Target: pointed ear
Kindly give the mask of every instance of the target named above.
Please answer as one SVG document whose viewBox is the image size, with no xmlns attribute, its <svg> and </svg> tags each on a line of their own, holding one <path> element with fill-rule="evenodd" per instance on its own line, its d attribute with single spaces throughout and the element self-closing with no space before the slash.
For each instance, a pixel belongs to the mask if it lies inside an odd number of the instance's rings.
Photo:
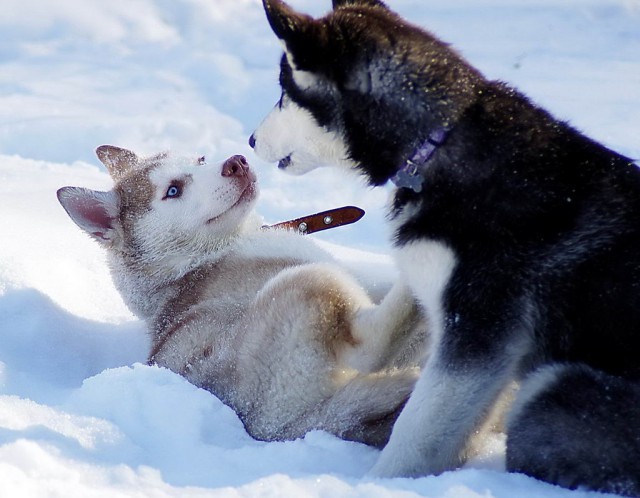
<svg viewBox="0 0 640 498">
<path fill-rule="evenodd" d="M 78 226 L 102 244 L 111 244 L 114 240 L 117 233 L 114 229 L 117 215 L 117 203 L 116 194 L 112 191 L 107 192 L 95 191 L 89 189 L 77 187 L 63 187 L 56 192 L 59 201 L 70 217 Z"/>
<path fill-rule="evenodd" d="M 96 153 L 101 162 L 107 167 L 111 177 L 115 180 L 123 177 L 128 172 L 137 166 L 139 161 L 138 157 L 132 151 L 109 145 L 102 145 L 96 149 Z"/>
<path fill-rule="evenodd" d="M 376 0 L 333 0 L 333 8 L 334 10 L 340 7 L 348 5 L 365 6 L 369 6 L 374 7 L 374 6 L 386 8 L 388 7 L 382 1 Z"/>
<path fill-rule="evenodd" d="M 294 11 L 291 7 L 281 0 L 262 0 L 269 24 L 276 35 L 285 45 L 290 64 L 296 69 L 311 71 L 317 68 L 324 59 L 323 55 L 327 44 L 327 36 L 326 29 L 322 22 L 318 21 L 307 15 Z"/>
<path fill-rule="evenodd" d="M 310 16 L 296 12 L 288 5 L 281 0 L 263 0 L 263 6 L 267 15 L 267 19 L 272 29 L 278 38 L 285 41 L 308 29 L 308 25 L 312 24 L 315 21 Z"/>
</svg>

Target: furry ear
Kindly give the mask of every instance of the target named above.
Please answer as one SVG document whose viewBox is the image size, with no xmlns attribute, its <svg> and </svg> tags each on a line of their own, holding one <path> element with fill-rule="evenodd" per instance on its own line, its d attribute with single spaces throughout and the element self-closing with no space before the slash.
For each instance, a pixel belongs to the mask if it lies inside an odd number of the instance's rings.
<svg viewBox="0 0 640 498">
<path fill-rule="evenodd" d="M 77 187 L 63 187 L 56 192 L 59 201 L 70 217 L 78 226 L 102 244 L 109 244 L 113 242 L 116 234 L 114 227 L 116 218 L 117 206 L 116 194 L 112 191 L 107 192 L 95 191 L 89 189 Z"/>
<path fill-rule="evenodd" d="M 376 6 L 386 8 L 388 7 L 382 1 L 376 0 L 333 0 L 333 8 L 334 10 L 340 7 L 349 5 L 372 6 L 372 7 Z"/>
<path fill-rule="evenodd" d="M 313 18 L 307 15 L 296 12 L 288 5 L 281 0 L 263 0 L 263 5 L 269 23 L 272 29 L 278 38 L 285 41 L 307 30 L 308 26 L 314 22 Z"/>
<path fill-rule="evenodd" d="M 322 22 L 318 21 L 307 15 L 294 11 L 291 7 L 281 0 L 262 0 L 269 24 L 276 35 L 285 45 L 289 61 L 296 69 L 312 71 L 318 67 L 324 59 L 323 55 L 327 44 L 327 36 L 325 27 Z"/>
<path fill-rule="evenodd" d="M 96 149 L 96 153 L 101 162 L 105 165 L 110 174 L 111 177 L 115 180 L 122 178 L 125 174 L 138 165 L 139 160 L 135 153 L 131 151 L 110 145 L 102 145 Z"/>
</svg>

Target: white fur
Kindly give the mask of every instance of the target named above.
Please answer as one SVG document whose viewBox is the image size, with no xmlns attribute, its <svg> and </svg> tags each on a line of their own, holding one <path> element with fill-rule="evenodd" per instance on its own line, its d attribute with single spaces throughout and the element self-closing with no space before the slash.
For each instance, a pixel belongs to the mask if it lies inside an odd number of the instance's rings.
<svg viewBox="0 0 640 498">
<path fill-rule="evenodd" d="M 432 347 L 437 347 L 441 337 L 444 325 L 444 318 L 442 308 L 442 297 L 456 264 L 456 257 L 453 251 L 441 242 L 426 240 L 406 244 L 396 250 L 396 260 L 402 276 L 411 288 L 415 296 L 425 309 L 431 325 L 430 331 L 432 343 Z"/>
<path fill-rule="evenodd" d="M 315 87 L 317 83 L 318 79 L 318 75 L 312 72 L 308 71 L 301 70 L 295 65 L 294 58 L 290 52 L 289 52 L 288 48 L 284 42 L 281 42 L 286 55 L 287 59 L 292 70 L 293 77 L 298 87 L 304 90 L 307 90 Z"/>
<path fill-rule="evenodd" d="M 458 454 L 459 446 L 450 444 L 452 440 L 458 442 L 468 436 L 462 432 L 467 426 L 461 419 L 465 412 L 451 414 L 448 404 L 456 406 L 468 402 L 468 391 L 476 389 L 474 377 L 453 376 L 444 370 L 437 370 L 429 362 L 418 381 L 409 401 L 394 426 L 391 439 L 381 454 L 377 462 L 371 471 L 371 475 L 378 477 L 394 477 L 400 475 L 407 477 L 417 477 L 430 473 L 436 474 L 448 469 L 450 462 L 454 462 L 459 458 Z"/>
<path fill-rule="evenodd" d="M 255 145 L 254 149 L 257 155 L 266 161 L 275 162 L 287 158 L 291 161 L 285 169 L 289 174 L 300 175 L 322 166 L 332 165 L 353 169 L 356 164 L 349 159 L 346 145 L 340 135 L 336 133 L 319 126 L 312 114 L 292 101 L 284 94 L 281 100 L 266 117 L 254 132 Z M 293 79 L 300 89 L 309 90 L 317 86 L 319 77 L 315 73 L 298 69 L 295 64 L 294 59 L 283 44 L 288 61 L 292 69 Z"/>
<path fill-rule="evenodd" d="M 444 328 L 444 315 L 442 307 L 442 297 L 456 264 L 456 257 L 452 250 L 441 242 L 428 240 L 409 243 L 396 250 L 396 258 L 401 274 L 426 312 L 430 325 L 431 355 L 409 401 L 395 424 L 390 442 L 385 448 L 372 471 L 372 475 L 379 476 L 411 475 L 416 476 L 423 475 L 425 466 L 440 467 L 437 461 L 425 462 L 426 446 L 440 445 L 442 452 L 439 457 L 448 462 L 457 455 L 446 454 L 447 441 L 440 438 L 447 437 L 460 439 L 462 434 L 453 434 L 464 427 L 449 420 L 448 405 L 456 406 L 460 403 L 464 404 L 469 391 L 474 391 L 474 378 L 465 379 L 449 374 L 436 363 Z M 409 466 L 414 462 L 419 465 L 414 467 Z M 439 458 L 434 455 L 430 458 Z"/>
<path fill-rule="evenodd" d="M 567 366 L 560 364 L 555 364 L 547 365 L 528 375 L 525 382 L 523 382 L 517 395 L 510 409 L 507 420 L 507 426 L 512 420 L 516 420 L 521 417 L 521 413 L 527 403 L 552 384 L 564 370 Z"/>
<path fill-rule="evenodd" d="M 346 145 L 339 134 L 319 126 L 310 112 L 288 99 L 285 95 L 281 104 L 275 106 L 259 126 L 254 133 L 255 145 L 254 149 L 257 155 L 266 161 L 275 162 L 290 157 L 290 165 L 284 170 L 293 174 L 302 174 L 322 166 L 333 165 L 353 170 L 357 165 L 349 157 Z"/>
<path fill-rule="evenodd" d="M 382 358 L 398 363 L 387 350 L 386 336 L 409 335 L 408 329 L 417 322 L 417 307 L 406 291 L 395 291 L 384 306 L 376 307 L 362 287 L 309 239 L 296 233 L 261 229 L 252 208 L 257 192 L 249 167 L 244 174 L 226 174 L 222 164 L 198 166 L 194 161 L 165 155 L 141 162 L 132 152 L 103 146 L 102 156 L 116 155 L 118 187 L 108 194 L 69 187 L 60 190 L 59 199 L 78 226 L 89 232 L 108 249 L 114 282 L 133 311 L 147 321 L 152 339 L 151 360 L 185 376 L 192 383 L 210 390 L 237 411 L 250 434 L 261 439 L 287 439 L 300 437 L 310 429 L 321 429 L 380 445 L 388 434 L 391 415 L 402 405 L 416 381 L 414 364 L 403 363 L 401 371 L 388 371 Z M 127 176 L 127 167 L 149 172 L 149 184 L 135 175 Z M 126 210 L 139 202 L 134 220 L 117 212 L 118 207 Z M 179 183 L 184 187 L 179 197 L 167 197 L 168 188 Z M 367 366 L 367 372 L 359 373 L 344 359 L 348 356 L 354 364 Z M 386 425 L 368 425 L 369 418 L 387 420 Z M 395 309 L 399 298 L 411 301 Z M 109 232 L 108 242 L 95 233 Z M 367 375 L 374 365 L 383 370 Z"/>
<path fill-rule="evenodd" d="M 295 69 L 293 71 L 293 77 L 295 82 L 299 88 L 304 89 L 309 89 L 314 88 L 318 80 L 318 76 L 312 72 Z"/>
<path fill-rule="evenodd" d="M 429 316 L 431 337 L 430 356 L 410 398 L 395 424 L 390 440 L 370 474 L 378 477 L 413 476 L 436 474 L 459 467 L 474 448 L 472 437 L 475 433 L 479 435 L 498 419 L 505 407 L 505 403 L 495 404 L 513 378 L 515 367 L 526 349 L 528 334 L 515 334 L 512 342 L 505 345 L 505 359 L 488 370 L 464 364 L 450 363 L 455 360 L 444 357 L 442 343 L 445 331 L 445 318 L 443 310 L 443 296 L 456 265 L 456 255 L 445 245 L 439 242 L 426 240 L 406 244 L 397 251 L 397 259 L 402 275 Z"/>
<path fill-rule="evenodd" d="M 136 221 L 136 231 L 146 253 L 157 258 L 154 265 L 159 271 L 167 272 L 170 278 L 176 278 L 213 255 L 218 255 L 220 251 L 245 225 L 245 219 L 252 227 L 256 223 L 254 217 L 246 217 L 254 202 L 238 202 L 245 189 L 245 184 L 235 181 L 233 177 L 225 177 L 220 174 L 220 166 L 196 165 L 188 159 L 169 156 L 163 163 L 163 167 L 152 170 L 149 178 L 155 186 L 155 194 L 148 212 Z M 181 196 L 175 199 L 167 198 L 163 199 L 167 190 L 175 180 L 185 181 L 185 187 Z"/>
<path fill-rule="evenodd" d="M 393 347 L 393 342 L 402 340 L 391 332 L 399 329 L 398 324 L 408 320 L 415 314 L 415 304 L 411 289 L 401 281 L 394 285 L 379 305 L 375 306 L 371 303 L 367 306 L 363 306 L 354 319 L 352 333 L 358 344 L 352 348 L 345 348 L 342 360 L 348 366 L 362 372 L 372 372 L 380 369 L 385 358 L 385 353 Z"/>
</svg>

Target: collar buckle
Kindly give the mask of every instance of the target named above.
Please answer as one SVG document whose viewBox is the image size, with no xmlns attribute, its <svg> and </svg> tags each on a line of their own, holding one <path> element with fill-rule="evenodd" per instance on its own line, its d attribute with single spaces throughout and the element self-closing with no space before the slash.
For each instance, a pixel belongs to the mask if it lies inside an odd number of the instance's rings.
<svg viewBox="0 0 640 498">
<path fill-rule="evenodd" d="M 414 153 L 398 170 L 391 180 L 398 188 L 410 188 L 416 193 L 421 193 L 424 180 L 424 174 L 427 164 L 439 146 L 445 142 L 449 132 L 448 128 L 440 128 L 430 133 L 427 138 Z"/>
</svg>

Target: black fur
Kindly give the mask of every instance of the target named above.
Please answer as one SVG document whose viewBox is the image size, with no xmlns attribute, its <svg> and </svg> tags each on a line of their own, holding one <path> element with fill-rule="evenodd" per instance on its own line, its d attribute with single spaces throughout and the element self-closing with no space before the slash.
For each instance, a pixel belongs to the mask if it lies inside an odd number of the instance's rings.
<svg viewBox="0 0 640 498">
<path fill-rule="evenodd" d="M 375 6 L 380 6 L 384 7 L 385 5 L 384 3 L 378 0 L 333 0 L 333 8 L 335 9 L 339 7 L 343 7 L 352 4 L 368 5 Z"/>
<path fill-rule="evenodd" d="M 574 365 L 562 368 L 546 388 L 527 400 L 517 418 L 509 426 L 509 439 L 507 449 L 507 466 L 512 470 L 525 472 L 540 479 L 570 488 L 585 486 L 594 490 L 632 496 L 640 496 L 640 436 L 637 429 L 640 425 L 640 388 L 619 378 L 607 375 L 582 365 Z"/>
<path fill-rule="evenodd" d="M 277 35 L 284 39 L 295 66 L 318 75 L 318 85 L 309 89 L 296 88 L 287 58 L 283 58 L 281 80 L 283 91 L 299 105 L 309 110 L 323 127 L 338 133 L 346 141 L 351 157 L 373 185 L 385 184 L 431 132 L 443 127 L 451 128 L 445 144 L 437 149 L 427 168 L 422 193 L 398 188 L 390 217 L 403 220 L 394 237 L 398 247 L 414 241 L 436 240 L 452 248 L 458 262 L 444 295 L 445 322 L 441 363 L 456 371 L 476 370 L 487 375 L 510 368 L 507 362 L 515 357 L 516 375 L 522 377 L 543 364 L 562 363 L 589 365 L 583 377 L 566 375 L 531 407 L 529 414 L 549 425 L 539 429 L 549 437 L 549 449 L 543 463 L 532 456 L 536 449 L 535 439 L 527 433 L 536 426 L 523 418 L 509 437 L 510 468 L 562 484 L 583 485 L 602 490 L 618 491 L 615 483 L 607 487 L 607 473 L 596 473 L 600 464 L 598 442 L 591 439 L 573 448 L 566 442 L 583 431 L 565 432 L 572 426 L 602 431 L 612 444 L 633 438 L 635 453 L 617 452 L 607 464 L 628 476 L 630 494 L 640 496 L 637 469 L 640 426 L 637 410 L 627 421 L 615 416 L 629 392 L 637 404 L 640 375 L 640 355 L 636 346 L 640 329 L 640 170 L 633 161 L 592 140 L 529 101 L 525 96 L 501 82 L 489 81 L 440 40 L 403 20 L 377 1 L 335 1 L 336 9 L 323 19 L 300 21 L 293 36 L 276 13 L 280 0 L 265 0 L 268 17 Z M 574 392 L 567 412 L 561 405 L 563 393 Z M 595 411 L 608 385 L 612 399 Z M 594 385 L 582 382 L 587 376 Z"/>
</svg>

